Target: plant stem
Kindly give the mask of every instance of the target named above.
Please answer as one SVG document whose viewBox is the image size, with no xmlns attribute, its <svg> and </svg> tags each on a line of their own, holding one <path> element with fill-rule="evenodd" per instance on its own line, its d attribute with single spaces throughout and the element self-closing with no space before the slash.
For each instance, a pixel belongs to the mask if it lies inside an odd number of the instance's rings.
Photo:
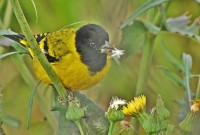
<svg viewBox="0 0 200 135">
<path fill-rule="evenodd" d="M 112 133 L 114 126 L 114 122 L 110 122 L 109 130 L 108 135 L 112 135 Z"/>
<path fill-rule="evenodd" d="M 7 4 L 5 14 L 3 21 L 3 27 L 6 28 L 9 26 L 11 20 L 12 14 L 12 9 L 11 5 L 9 1 L 7 1 Z"/>
<path fill-rule="evenodd" d="M 26 38 L 29 44 L 31 49 L 33 52 L 34 57 L 40 62 L 42 66 L 45 70 L 59 94 L 63 100 L 67 100 L 66 99 L 67 92 L 61 82 L 58 78 L 55 72 L 50 65 L 48 61 L 44 55 L 41 51 L 36 41 L 26 20 L 20 5 L 18 0 L 10 0 L 10 2 L 12 6 L 14 12 L 22 30 L 22 31 Z"/>
<path fill-rule="evenodd" d="M 160 7 L 160 12 L 157 13 L 155 18 L 153 22 L 155 25 L 160 26 L 161 26 L 160 23 L 161 22 L 165 23 L 166 22 L 162 22 L 166 20 L 166 16 L 165 13 L 168 9 L 172 1 L 168 1 L 165 6 L 166 7 L 162 7 L 165 5 L 162 5 L 164 4 L 160 5 L 159 9 Z"/>
<path fill-rule="evenodd" d="M 145 45 L 143 50 L 143 54 L 140 66 L 138 80 L 136 88 L 136 91 L 135 96 L 137 96 L 143 94 L 143 93 L 145 89 L 146 84 L 147 86 L 147 82 L 150 66 L 153 53 L 153 46 L 155 38 L 155 36 L 150 34 L 151 33 L 147 33 L 146 38 Z"/>
<path fill-rule="evenodd" d="M 77 124 L 77 125 L 81 135 L 85 135 L 84 134 L 82 127 L 80 123 L 80 119 L 74 122 Z"/>
<path fill-rule="evenodd" d="M 196 93 L 196 99 L 200 99 L 200 79 L 199 77 L 198 82 Z"/>
<path fill-rule="evenodd" d="M 184 87 L 187 93 L 187 100 L 190 101 L 191 101 L 191 95 L 190 80 L 190 74 L 189 59 L 189 55 L 185 55 L 185 58 L 184 63 L 185 67 L 184 80 L 183 78 L 184 82 Z M 191 102 L 189 102 L 189 107 L 191 107 Z"/>
<path fill-rule="evenodd" d="M 59 125 L 58 126 L 59 130 L 58 131 L 58 135 L 65 135 L 67 133 L 67 129 L 66 126 L 67 120 L 65 116 L 66 116 L 66 112 L 67 111 L 63 110 L 58 111 L 60 112 L 59 117 L 59 123 L 58 121 Z"/>
<path fill-rule="evenodd" d="M 153 54 L 153 47 L 156 36 L 157 35 L 155 35 L 148 33 L 146 35 L 146 39 L 143 51 L 143 54 L 140 66 L 138 80 L 136 87 L 136 91 L 135 96 L 137 96 L 143 94 L 148 83 L 148 77 L 150 69 L 151 62 Z M 162 17 L 160 12 L 158 12 L 155 16 L 153 23 L 155 25 L 160 25 L 161 21 L 162 21 Z M 169 8 L 170 2 L 168 2 L 165 7 L 166 7 L 165 9 L 167 10 Z M 150 12 L 148 15 L 152 16 L 153 16 Z M 164 9 L 163 8 L 162 6 L 162 13 Z M 147 16 L 147 18 L 151 18 L 148 16 Z"/>
</svg>

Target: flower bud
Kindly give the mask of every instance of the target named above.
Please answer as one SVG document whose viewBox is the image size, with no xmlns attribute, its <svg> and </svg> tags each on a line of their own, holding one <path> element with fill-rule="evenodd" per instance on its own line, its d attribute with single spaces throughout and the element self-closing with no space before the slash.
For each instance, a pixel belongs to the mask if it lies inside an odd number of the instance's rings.
<svg viewBox="0 0 200 135">
<path fill-rule="evenodd" d="M 111 122 L 114 122 L 112 123 L 122 120 L 124 117 L 124 115 L 121 110 L 109 109 L 108 112 L 105 113 L 106 118 Z"/>
<path fill-rule="evenodd" d="M 74 100 L 73 100 L 69 102 L 69 106 L 68 109 L 66 113 L 66 119 L 68 119 L 74 121 L 81 119 L 84 115 L 84 110 L 81 108 L 80 108 L 78 103 Z"/>
<path fill-rule="evenodd" d="M 198 119 L 197 116 L 197 114 L 192 112 L 189 112 L 186 117 L 179 125 L 179 126 L 183 131 L 187 132 L 191 132 L 195 129 L 195 125 L 197 124 L 195 124 Z"/>
<path fill-rule="evenodd" d="M 158 95 L 156 102 L 156 111 L 161 120 L 165 120 L 169 117 L 170 113 L 166 108 L 162 99 L 160 95 Z"/>
</svg>

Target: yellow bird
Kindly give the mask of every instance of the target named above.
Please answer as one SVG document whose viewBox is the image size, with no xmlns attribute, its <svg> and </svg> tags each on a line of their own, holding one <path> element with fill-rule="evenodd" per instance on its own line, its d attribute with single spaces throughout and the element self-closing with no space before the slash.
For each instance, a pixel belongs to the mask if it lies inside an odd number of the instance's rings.
<svg viewBox="0 0 200 135">
<path fill-rule="evenodd" d="M 69 89 L 73 91 L 78 91 L 90 88 L 99 82 L 105 75 L 108 71 L 110 66 L 110 61 L 109 57 L 116 55 L 118 57 L 123 54 L 115 54 L 118 50 L 109 44 L 109 36 L 107 32 L 100 26 L 96 24 L 88 24 L 82 26 L 78 28 L 65 28 L 55 32 L 39 34 L 34 36 L 40 47 L 40 48 L 45 55 L 48 60 L 55 71 L 57 75 L 65 87 L 65 88 Z M 52 84 L 52 82 L 37 59 L 35 57 L 32 52 L 27 41 L 23 35 L 18 34 L 16 35 L 4 35 L 4 36 L 17 42 L 26 47 L 33 59 L 33 63 L 34 69 L 38 78 L 48 84 Z"/>
</svg>

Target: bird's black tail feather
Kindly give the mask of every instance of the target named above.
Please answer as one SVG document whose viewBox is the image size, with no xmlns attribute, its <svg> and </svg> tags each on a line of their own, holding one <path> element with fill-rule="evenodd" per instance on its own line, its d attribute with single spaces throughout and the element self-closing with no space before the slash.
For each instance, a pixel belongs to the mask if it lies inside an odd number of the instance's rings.
<svg viewBox="0 0 200 135">
<path fill-rule="evenodd" d="M 24 46 L 27 46 L 27 42 L 24 35 L 18 34 L 14 35 L 2 35 L 5 37 L 17 42 Z"/>
<path fill-rule="evenodd" d="M 20 34 L 16 35 L 2 35 L 5 37 L 17 42 L 20 43 L 20 41 L 25 39 L 25 36 Z"/>
</svg>

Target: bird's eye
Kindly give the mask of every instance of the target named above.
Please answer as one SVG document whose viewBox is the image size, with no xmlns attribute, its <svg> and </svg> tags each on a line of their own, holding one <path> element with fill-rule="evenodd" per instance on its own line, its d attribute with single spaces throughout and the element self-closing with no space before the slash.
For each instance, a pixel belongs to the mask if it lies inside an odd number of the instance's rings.
<svg viewBox="0 0 200 135">
<path fill-rule="evenodd" d="M 97 49 L 96 44 L 92 42 L 90 42 L 90 47 L 95 48 L 93 49 Z"/>
</svg>

